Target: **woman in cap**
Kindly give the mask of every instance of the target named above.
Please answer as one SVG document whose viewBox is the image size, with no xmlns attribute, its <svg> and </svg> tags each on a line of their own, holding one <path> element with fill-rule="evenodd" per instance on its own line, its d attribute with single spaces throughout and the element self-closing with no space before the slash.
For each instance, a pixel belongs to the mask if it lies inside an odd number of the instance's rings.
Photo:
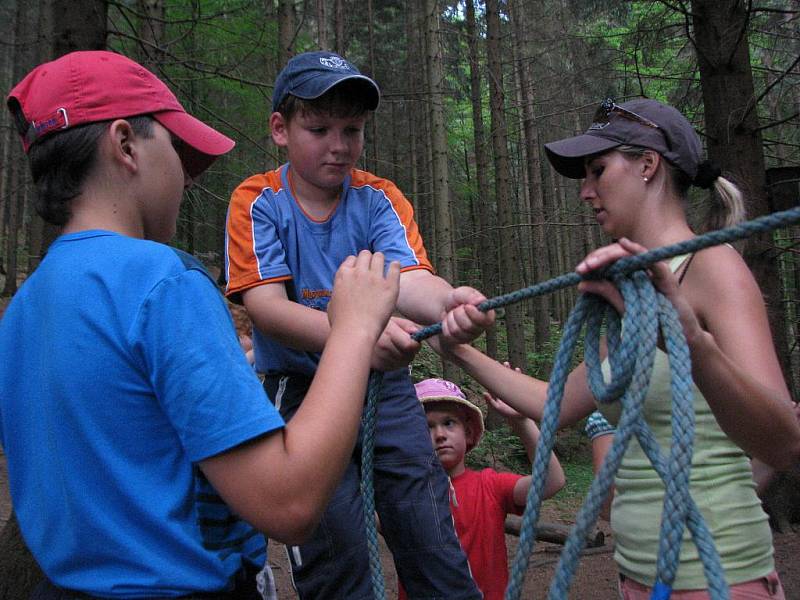
<svg viewBox="0 0 800 600">
<path fill-rule="evenodd" d="M 774 567 L 771 531 L 755 491 L 747 455 L 780 469 L 792 464 L 800 454 L 800 427 L 792 415 L 792 405 L 774 348 L 761 292 L 746 264 L 733 247 L 721 245 L 651 267 L 652 281 L 677 307 L 692 358 L 696 431 L 690 490 L 712 532 L 733 599 L 785 597 Z M 579 197 L 591 207 L 600 226 L 616 242 L 592 252 L 576 268 L 580 274 L 607 266 L 623 256 L 693 238 L 696 234 L 687 220 L 687 197 L 690 186 L 715 189 L 710 226 L 730 225 L 744 218 L 742 193 L 709 162 L 701 160 L 701 141 L 685 117 L 674 108 L 649 99 L 636 99 L 619 105 L 610 100 L 603 101 L 586 133 L 544 145 L 553 168 L 566 177 L 584 180 Z M 664 486 L 637 442 L 630 444 L 616 479 L 617 491 L 611 513 L 622 597 L 629 600 L 649 598 L 655 575 Z M 471 347 L 458 346 L 441 349 L 454 361 L 514 408 L 535 419 L 541 419 L 548 384 L 509 370 Z M 667 355 L 658 351 L 643 414 L 663 448 L 668 446 L 670 433 L 670 376 Z M 671 597 L 675 600 L 707 598 L 707 584 L 696 548 L 686 532 L 682 543 L 679 566 Z M 559 424 L 572 424 L 596 409 L 582 364 L 568 376 Z M 625 303 L 607 281 L 584 281 L 579 290 L 604 295 L 622 312 Z M 600 407 L 613 424 L 618 419 L 618 405 Z"/>
</svg>

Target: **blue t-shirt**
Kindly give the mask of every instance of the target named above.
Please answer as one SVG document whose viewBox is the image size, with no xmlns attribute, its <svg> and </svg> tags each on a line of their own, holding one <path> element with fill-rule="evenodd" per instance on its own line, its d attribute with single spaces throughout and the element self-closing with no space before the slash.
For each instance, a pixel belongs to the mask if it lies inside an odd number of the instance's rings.
<svg viewBox="0 0 800 600">
<path fill-rule="evenodd" d="M 387 261 L 398 260 L 403 271 L 418 269 L 432 270 L 409 202 L 393 183 L 364 171 L 354 169 L 344 182 L 339 200 L 325 219 L 316 220 L 302 210 L 291 191 L 289 164 L 279 169 L 248 178 L 233 192 L 229 209 L 226 240 L 227 294 L 236 299 L 242 291 L 267 283 L 284 281 L 289 299 L 318 310 L 325 311 L 332 292 L 335 273 L 346 258 L 365 249 L 383 252 Z M 257 369 L 266 374 L 293 372 L 313 377 L 320 354 L 292 349 L 255 329 L 253 338 Z"/>
<path fill-rule="evenodd" d="M 229 312 L 211 279 L 197 261 L 162 244 L 130 238 L 106 231 L 86 231 L 58 237 L 42 262 L 13 298 L 0 324 L 0 440 L 7 455 L 11 495 L 24 538 L 46 575 L 57 585 L 95 595 L 111 597 L 172 596 L 227 588 L 244 561 L 258 564 L 265 556 L 264 537 L 231 513 L 201 473 L 196 463 L 284 425 L 282 420 L 267 400 L 239 345 Z"/>
</svg>

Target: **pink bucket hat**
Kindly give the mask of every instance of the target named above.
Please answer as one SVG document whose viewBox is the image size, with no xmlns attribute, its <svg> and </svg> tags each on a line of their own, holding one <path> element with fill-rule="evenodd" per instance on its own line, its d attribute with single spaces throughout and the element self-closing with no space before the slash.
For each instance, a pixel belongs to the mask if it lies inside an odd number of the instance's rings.
<svg viewBox="0 0 800 600">
<path fill-rule="evenodd" d="M 426 407 L 435 403 L 449 403 L 461 405 L 467 409 L 465 413 L 474 434 L 472 443 L 467 445 L 467 451 L 473 449 L 481 440 L 484 430 L 483 414 L 479 407 L 470 402 L 458 386 L 450 381 L 432 378 L 421 381 L 415 385 L 416 394 L 420 402 Z"/>
</svg>

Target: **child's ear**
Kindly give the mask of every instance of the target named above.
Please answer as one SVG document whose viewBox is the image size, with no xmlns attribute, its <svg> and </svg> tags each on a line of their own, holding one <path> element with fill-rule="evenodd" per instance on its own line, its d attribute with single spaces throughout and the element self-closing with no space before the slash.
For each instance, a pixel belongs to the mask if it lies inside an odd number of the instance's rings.
<svg viewBox="0 0 800 600">
<path fill-rule="evenodd" d="M 138 145 L 136 141 L 136 135 L 128 121 L 121 119 L 117 119 L 112 122 L 106 132 L 104 142 L 108 144 L 110 151 L 110 155 L 114 162 L 132 173 L 138 172 Z"/>
<path fill-rule="evenodd" d="M 288 122 L 280 112 L 273 112 L 270 117 L 269 122 L 271 132 L 271 136 L 275 144 L 280 147 L 286 147 L 288 144 Z"/>
<path fill-rule="evenodd" d="M 474 434 L 472 425 L 467 421 L 465 421 L 464 424 L 465 439 L 468 445 L 474 445 Z"/>
</svg>

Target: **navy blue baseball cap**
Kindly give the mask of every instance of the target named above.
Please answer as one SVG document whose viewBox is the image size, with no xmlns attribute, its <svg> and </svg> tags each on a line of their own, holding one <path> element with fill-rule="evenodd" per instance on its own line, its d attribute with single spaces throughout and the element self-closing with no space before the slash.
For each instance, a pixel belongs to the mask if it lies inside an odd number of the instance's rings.
<svg viewBox="0 0 800 600">
<path fill-rule="evenodd" d="M 378 85 L 370 78 L 362 74 L 354 65 L 333 52 L 317 51 L 303 53 L 292 57 L 276 79 L 273 93 L 272 108 L 274 113 L 289 94 L 305 100 L 310 100 L 320 97 L 333 87 L 343 81 L 352 80 L 361 82 L 366 100 L 365 104 L 369 110 L 375 110 L 379 104 L 380 92 Z"/>
</svg>

